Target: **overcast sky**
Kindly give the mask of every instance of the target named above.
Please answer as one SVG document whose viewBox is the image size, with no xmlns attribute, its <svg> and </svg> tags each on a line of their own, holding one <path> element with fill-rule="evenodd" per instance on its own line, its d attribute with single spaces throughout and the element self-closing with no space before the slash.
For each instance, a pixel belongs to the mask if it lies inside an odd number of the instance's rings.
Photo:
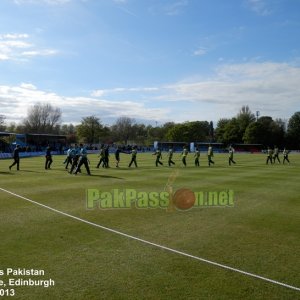
<svg viewBox="0 0 300 300">
<path fill-rule="evenodd" d="M 216 121 L 223 117 L 233 117 L 243 105 L 248 105 L 253 112 L 258 111 L 263 115 L 287 119 L 295 112 L 300 110 L 300 0 L 294 0 L 8 0 L 0 0 L 0 113 L 5 115 L 8 123 L 12 121 L 20 122 L 26 116 L 28 107 L 37 102 L 50 103 L 61 108 L 64 123 L 79 123 L 82 117 L 94 115 L 100 118 L 104 124 L 111 124 L 120 116 L 128 116 L 152 124 L 162 124 L 167 121 L 210 120 Z"/>
</svg>

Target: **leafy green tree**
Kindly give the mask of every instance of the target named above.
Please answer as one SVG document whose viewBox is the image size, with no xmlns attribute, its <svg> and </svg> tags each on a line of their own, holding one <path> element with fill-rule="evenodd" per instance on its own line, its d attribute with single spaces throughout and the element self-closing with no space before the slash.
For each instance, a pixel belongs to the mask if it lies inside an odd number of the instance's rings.
<svg viewBox="0 0 300 300">
<path fill-rule="evenodd" d="M 147 130 L 145 125 L 143 124 L 134 124 L 132 127 L 132 129 L 134 133 L 133 135 L 135 136 L 135 143 L 138 144 L 145 144 L 145 142 L 147 138 Z"/>
<path fill-rule="evenodd" d="M 213 123 L 211 120 L 209 123 L 209 139 L 210 141 L 214 141 L 215 134 L 214 129 Z"/>
<path fill-rule="evenodd" d="M 223 118 L 219 120 L 217 124 L 217 127 L 215 131 L 215 138 L 217 142 L 223 142 L 226 125 L 230 122 L 230 119 L 227 119 Z"/>
<path fill-rule="evenodd" d="M 116 141 L 125 143 L 126 146 L 128 142 L 130 140 L 135 140 L 136 137 L 135 132 L 134 123 L 135 125 L 135 120 L 131 118 L 123 116 L 119 118 L 118 118 L 115 123 L 111 128 L 114 138 Z"/>
<path fill-rule="evenodd" d="M 5 131 L 6 128 L 5 123 L 5 116 L 4 115 L 0 115 L 0 131 Z"/>
<path fill-rule="evenodd" d="M 64 135 L 66 135 L 75 134 L 76 132 L 76 128 L 72 123 L 70 124 L 63 124 L 60 128 L 60 133 Z"/>
<path fill-rule="evenodd" d="M 153 143 L 153 141 L 160 140 L 162 140 L 164 135 L 163 134 L 161 128 L 158 126 L 154 127 L 150 125 L 147 128 L 147 138 L 148 142 Z"/>
<path fill-rule="evenodd" d="M 177 124 L 169 130 L 167 134 L 167 140 L 170 141 L 175 141 L 188 142 L 190 141 L 189 134 L 186 124 Z"/>
<path fill-rule="evenodd" d="M 90 144 L 99 143 L 99 140 L 103 131 L 103 126 L 99 118 L 95 116 L 90 116 L 82 119 L 81 124 L 77 126 L 77 132 L 79 139 L 86 143 Z"/>
<path fill-rule="evenodd" d="M 180 141 L 184 142 L 199 141 L 206 141 L 209 139 L 210 135 L 210 126 L 208 122 L 206 121 L 196 121 L 192 122 L 187 122 L 179 124 L 177 124 L 170 128 L 166 136 L 169 141 Z"/>
<path fill-rule="evenodd" d="M 242 106 L 236 118 L 239 124 L 240 130 L 240 137 L 242 138 L 248 126 L 255 121 L 255 116 L 251 111 L 249 107 L 250 106 Z"/>
<path fill-rule="evenodd" d="M 153 127 L 152 125 L 148 125 L 146 128 L 146 144 L 149 145 L 153 144 L 154 141 L 168 141 L 169 139 L 168 134 L 169 130 L 175 126 L 175 123 L 173 122 L 166 122 L 161 126 L 157 126 Z"/>
<path fill-rule="evenodd" d="M 223 140 L 222 142 L 226 144 L 237 143 L 241 142 L 242 138 L 241 137 L 240 125 L 238 120 L 237 118 L 233 118 L 225 125 L 224 129 Z"/>
<path fill-rule="evenodd" d="M 78 139 L 77 138 L 76 127 L 72 124 L 63 124 L 60 128 L 60 134 L 65 135 L 67 139 L 67 144 L 76 143 Z"/>
<path fill-rule="evenodd" d="M 262 143 L 264 138 L 264 133 L 262 124 L 258 122 L 254 122 L 256 123 L 251 123 L 247 128 L 244 134 L 243 141 L 247 144 L 249 144 Z"/>
<path fill-rule="evenodd" d="M 113 134 L 112 133 L 111 128 L 107 126 L 103 126 L 103 127 L 100 134 L 99 141 L 101 141 L 101 143 L 110 144 L 114 142 Z"/>
<path fill-rule="evenodd" d="M 249 125 L 246 130 L 243 139 L 245 143 L 257 143 L 262 144 L 266 146 L 271 146 L 275 145 L 282 146 L 284 139 L 284 125 L 282 120 L 278 120 L 274 121 L 271 117 L 267 116 L 262 116 L 264 117 L 259 118 L 257 122 L 254 122 Z"/>
<path fill-rule="evenodd" d="M 288 122 L 287 131 L 287 136 L 288 142 L 290 146 L 296 149 L 299 149 L 300 145 L 300 112 L 295 112 L 291 117 Z"/>
<path fill-rule="evenodd" d="M 286 130 L 285 129 L 285 122 L 281 119 L 277 119 L 271 124 L 271 128 L 272 144 L 275 145 L 283 147 L 285 143 Z"/>
</svg>

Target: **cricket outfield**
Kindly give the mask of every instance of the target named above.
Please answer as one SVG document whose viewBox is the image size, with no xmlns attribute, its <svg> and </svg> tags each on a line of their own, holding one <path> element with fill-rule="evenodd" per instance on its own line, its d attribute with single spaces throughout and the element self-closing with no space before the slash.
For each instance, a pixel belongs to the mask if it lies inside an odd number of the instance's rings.
<svg viewBox="0 0 300 300">
<path fill-rule="evenodd" d="M 44 171 L 44 157 L 21 159 L 20 171 L 8 170 L 11 160 L 0 160 L 0 225 L 1 229 L 0 258 L 0 290 L 7 296 L 14 291 L 14 299 L 300 299 L 299 255 L 300 251 L 300 154 L 290 154 L 291 165 L 265 165 L 265 154 L 235 154 L 236 165 L 228 167 L 228 154 L 215 154 L 215 165 L 209 168 L 205 154 L 201 153 L 199 168 L 194 167 L 192 154 L 188 155 L 186 168 L 182 167 L 179 154 L 174 154 L 175 167 L 167 167 L 166 156 L 163 152 L 164 166 L 155 167 L 155 158 L 147 153 L 137 155 L 138 168 L 128 168 L 129 155 L 121 154 L 120 168 L 115 168 L 114 158 L 111 154 L 110 169 L 95 169 L 98 159 L 96 155 L 89 155 L 92 176 L 87 176 L 84 167 L 78 176 L 68 174 L 63 167 L 64 156 L 54 156 L 53 169 Z M 202 204 L 209 204 L 209 195 L 217 195 L 226 205 L 195 205 L 188 209 L 178 209 L 168 203 L 170 193 L 174 194 L 181 189 L 192 191 L 198 204 L 203 194 Z M 120 203 L 120 192 L 130 191 L 131 199 L 126 207 L 102 207 L 100 203 L 113 203 L 113 194 L 117 190 Z M 88 191 L 92 191 L 93 201 L 88 203 Z M 153 199 L 161 196 L 164 201 L 156 203 Z M 224 202 L 226 191 L 233 194 Z M 162 202 L 164 205 L 149 205 Z"/>
</svg>

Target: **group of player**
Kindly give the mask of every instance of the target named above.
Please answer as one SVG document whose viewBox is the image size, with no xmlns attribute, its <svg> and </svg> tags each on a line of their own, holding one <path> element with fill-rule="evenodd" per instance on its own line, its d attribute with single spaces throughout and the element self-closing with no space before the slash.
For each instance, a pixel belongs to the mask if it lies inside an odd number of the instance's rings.
<svg viewBox="0 0 300 300">
<path fill-rule="evenodd" d="M 83 144 L 72 146 L 67 150 L 67 156 L 64 162 L 66 170 L 71 174 L 81 173 L 81 168 L 83 164 L 88 175 L 91 175 L 89 164 L 90 163 L 87 157 L 87 151 Z M 119 168 L 120 158 L 120 153 L 131 154 L 131 160 L 129 163 L 128 167 L 130 167 L 134 164 L 137 168 L 137 147 L 135 146 L 129 151 L 125 151 L 118 147 L 115 151 L 115 155 L 116 167 Z M 102 146 L 99 153 L 99 161 L 95 168 L 102 166 L 104 168 L 109 168 L 109 146 Z M 281 163 L 279 156 L 280 150 L 276 145 L 273 150 L 268 146 L 266 164 L 272 163 Z M 16 165 L 19 171 L 20 157 L 20 148 L 17 144 L 13 152 L 13 156 L 14 162 L 9 166 L 9 170 Z M 52 159 L 51 148 L 48 144 L 45 155 L 45 169 L 47 170 L 51 169 Z M 213 157 L 214 157 L 213 147 L 209 144 L 207 151 L 208 166 L 214 165 Z M 187 157 L 189 153 L 187 146 L 185 146 L 180 154 L 182 163 L 185 168 L 187 165 Z M 231 144 L 228 148 L 228 162 L 229 166 L 236 163 L 233 158 L 235 151 Z M 152 155 L 156 155 L 155 166 L 163 165 L 162 158 L 162 151 L 158 148 Z M 170 148 L 167 154 L 168 162 L 168 166 L 171 167 L 176 164 L 173 160 L 174 152 L 173 148 Z M 194 165 L 199 168 L 200 165 L 200 152 L 199 148 L 196 148 L 194 154 Z M 283 164 L 290 163 L 288 156 L 289 151 L 284 148 L 283 153 Z M 68 169 L 69 165 L 71 166 L 70 170 Z"/>
<path fill-rule="evenodd" d="M 272 165 L 274 163 L 275 165 L 276 159 L 279 164 L 281 163 L 281 162 L 279 158 L 279 149 L 276 145 L 272 150 L 269 146 L 267 150 L 267 155 L 266 164 L 269 164 L 269 161 Z M 289 151 L 284 148 L 283 153 L 283 164 L 285 164 L 285 162 L 290 163 L 288 156 L 289 152 Z"/>
<path fill-rule="evenodd" d="M 20 168 L 20 154 L 21 150 L 19 145 L 16 145 L 15 149 L 13 151 L 13 155 L 12 153 L 13 159 L 13 163 L 9 166 L 9 170 L 11 170 L 14 165 L 15 167 L 15 164 L 18 171 Z M 53 161 L 52 158 L 51 152 L 51 148 L 49 145 L 46 149 L 45 158 L 46 158 L 45 165 L 45 169 L 51 169 L 51 165 Z"/>
<path fill-rule="evenodd" d="M 212 159 L 214 155 L 213 148 L 210 144 L 207 151 L 208 165 L 209 167 L 215 163 Z M 189 152 L 187 147 L 185 146 L 182 151 L 181 154 L 181 160 L 184 167 L 188 166 L 187 165 L 187 156 Z M 155 166 L 159 166 L 157 165 L 163 165 L 163 162 L 161 161 L 162 157 L 162 154 L 160 149 L 158 149 L 152 154 L 156 156 Z M 200 149 L 196 147 L 194 154 L 194 164 L 196 167 L 200 167 Z M 173 156 L 174 152 L 172 148 L 170 148 L 167 155 L 168 157 L 168 166 L 170 167 L 176 163 L 173 160 Z M 229 157 L 228 162 L 231 167 L 231 163 L 236 164 L 236 163 L 233 159 L 234 148 L 230 145 L 228 149 Z"/>
<path fill-rule="evenodd" d="M 128 151 L 122 150 L 122 149 L 119 145 L 116 149 L 115 154 L 116 167 L 119 168 L 120 158 L 120 153 L 131 154 L 131 160 L 128 166 L 129 168 L 133 163 L 137 168 L 137 159 L 136 161 L 137 155 L 137 148 L 136 146 L 132 147 L 131 151 L 126 150 Z M 97 165 L 96 164 L 96 168 L 99 168 L 101 166 L 104 168 L 109 168 L 109 146 L 104 146 L 104 145 L 100 147 L 99 157 L 100 159 Z"/>
<path fill-rule="evenodd" d="M 102 167 L 107 168 L 109 167 L 109 152 L 108 147 L 102 147 L 99 154 L 100 158 L 97 168 L 102 164 Z M 275 145 L 274 150 L 268 147 L 267 154 L 267 165 L 269 161 L 273 164 L 277 160 L 280 164 L 279 153 L 279 148 Z M 208 166 L 214 165 L 215 163 L 213 160 L 214 154 L 212 145 L 209 145 L 207 151 Z M 155 162 L 155 166 L 163 165 L 162 158 L 162 154 L 161 149 L 157 148 L 155 152 L 152 155 L 156 156 Z M 228 165 L 236 164 L 235 160 L 233 159 L 235 150 L 231 144 L 228 149 Z M 185 146 L 180 154 L 182 163 L 185 168 L 187 165 L 187 156 L 189 153 L 188 148 L 189 147 Z M 129 168 L 133 163 L 137 168 L 137 148 L 133 147 L 131 151 L 132 158 L 128 166 Z M 199 168 L 200 165 L 200 149 L 196 147 L 194 154 L 194 165 Z M 176 163 L 173 160 L 174 151 L 173 148 L 170 148 L 167 154 L 168 162 L 168 166 L 170 167 Z M 119 167 L 120 159 L 120 153 L 122 152 L 128 154 L 130 153 L 127 151 L 122 151 L 119 146 L 115 153 L 116 167 Z M 289 151 L 284 148 L 283 153 L 283 164 L 286 162 L 290 163 L 288 156 Z"/>
<path fill-rule="evenodd" d="M 74 147 L 70 146 L 70 147 L 67 151 L 67 156 L 64 162 L 65 166 L 65 169 L 68 170 L 68 166 L 71 165 L 70 172 L 68 173 L 77 175 L 77 173 L 81 173 L 81 169 L 82 165 L 84 165 L 88 175 L 91 175 L 89 164 L 90 163 L 87 156 L 87 149 L 81 143 L 79 146 L 76 143 Z"/>
<path fill-rule="evenodd" d="M 88 158 L 87 157 L 87 151 L 85 147 L 81 144 L 78 146 L 76 143 L 74 147 L 70 147 L 67 152 L 67 156 L 64 162 L 65 165 L 66 163 L 65 169 L 68 170 L 69 163 L 71 166 L 71 168 L 69 172 L 71 174 L 75 174 L 75 175 L 79 172 L 81 172 L 81 166 L 84 165 L 86 169 L 88 175 L 91 175 Z M 21 150 L 19 145 L 16 145 L 12 155 L 14 160 L 12 164 L 9 166 L 9 170 L 11 170 L 13 166 L 17 165 L 16 166 L 17 170 L 20 170 L 20 150 Z M 49 144 L 46 149 L 45 156 L 45 170 L 50 170 L 53 162 L 52 155 L 51 150 L 52 152 L 52 150 Z"/>
</svg>

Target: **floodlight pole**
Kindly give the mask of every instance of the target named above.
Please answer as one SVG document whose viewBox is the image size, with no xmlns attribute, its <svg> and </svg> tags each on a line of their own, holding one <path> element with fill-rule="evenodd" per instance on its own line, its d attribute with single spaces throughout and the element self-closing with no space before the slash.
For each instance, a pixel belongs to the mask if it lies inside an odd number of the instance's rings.
<svg viewBox="0 0 300 300">
<path fill-rule="evenodd" d="M 258 121 L 258 116 L 259 118 L 260 112 L 259 111 L 256 111 L 256 121 Z"/>
</svg>

